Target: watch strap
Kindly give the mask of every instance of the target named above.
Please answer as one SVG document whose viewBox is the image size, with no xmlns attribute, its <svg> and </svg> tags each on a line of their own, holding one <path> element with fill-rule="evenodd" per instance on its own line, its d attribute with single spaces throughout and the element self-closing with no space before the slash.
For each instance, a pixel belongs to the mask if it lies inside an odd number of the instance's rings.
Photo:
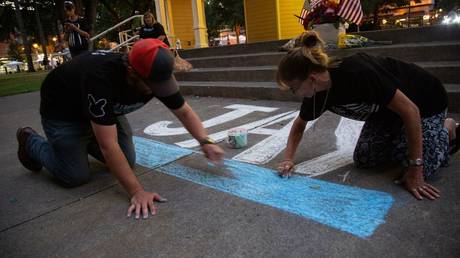
<svg viewBox="0 0 460 258">
<path fill-rule="evenodd" d="M 201 146 L 208 144 L 215 144 L 215 141 L 209 137 L 205 137 L 207 138 L 201 139 L 198 141 Z"/>
</svg>

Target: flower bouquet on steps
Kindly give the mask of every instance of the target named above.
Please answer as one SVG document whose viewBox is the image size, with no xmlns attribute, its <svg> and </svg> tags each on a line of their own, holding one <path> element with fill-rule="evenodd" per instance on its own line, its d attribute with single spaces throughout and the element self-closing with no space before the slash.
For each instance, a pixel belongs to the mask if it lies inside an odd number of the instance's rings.
<svg viewBox="0 0 460 258">
<path fill-rule="evenodd" d="M 304 19 L 302 23 L 306 31 L 314 28 L 314 25 L 325 24 L 333 24 L 337 30 L 343 21 L 342 19 L 338 14 L 340 0 L 312 0 L 311 3 L 311 9 L 306 16 L 299 18 Z"/>
</svg>

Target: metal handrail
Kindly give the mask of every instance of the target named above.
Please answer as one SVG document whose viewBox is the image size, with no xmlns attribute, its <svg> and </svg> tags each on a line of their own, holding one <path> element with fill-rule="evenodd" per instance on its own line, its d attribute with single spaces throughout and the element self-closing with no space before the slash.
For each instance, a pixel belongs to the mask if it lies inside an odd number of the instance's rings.
<svg viewBox="0 0 460 258">
<path fill-rule="evenodd" d="M 119 44 L 115 47 L 111 49 L 108 51 L 106 52 L 112 52 L 119 49 L 120 48 L 124 46 L 129 44 L 131 42 L 139 38 L 139 35 L 136 35 L 134 36 L 120 44 Z"/>
<path fill-rule="evenodd" d="M 143 15 L 135 15 L 131 17 L 124 20 L 125 21 L 120 22 L 117 24 L 106 30 L 91 38 L 90 37 L 90 41 L 93 41 L 113 30 L 126 23 L 136 18 L 141 18 L 141 24 L 143 24 Z"/>
</svg>

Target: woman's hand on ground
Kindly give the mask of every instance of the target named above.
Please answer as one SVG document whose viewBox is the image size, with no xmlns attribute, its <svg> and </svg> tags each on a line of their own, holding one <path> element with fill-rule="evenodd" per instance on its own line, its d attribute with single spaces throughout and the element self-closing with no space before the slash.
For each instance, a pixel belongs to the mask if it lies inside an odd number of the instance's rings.
<svg viewBox="0 0 460 258">
<path fill-rule="evenodd" d="M 423 200 L 423 197 L 434 200 L 440 197 L 440 191 L 431 185 L 426 183 L 424 180 L 423 171 L 423 167 L 410 167 L 404 177 L 403 181 L 405 188 L 419 200 Z"/>
<path fill-rule="evenodd" d="M 292 173 L 292 169 L 294 168 L 294 164 L 292 160 L 290 159 L 286 159 L 279 163 L 278 168 L 278 172 L 279 176 L 284 177 L 289 177 Z"/>
<path fill-rule="evenodd" d="M 149 210 L 152 216 L 156 214 L 157 209 L 154 205 L 154 201 L 161 202 L 166 202 L 167 200 L 156 193 L 148 192 L 142 190 L 137 192 L 132 196 L 131 200 L 131 204 L 129 208 L 128 207 L 128 212 L 127 217 L 131 217 L 134 212 L 136 220 L 140 218 L 140 214 L 142 213 L 144 219 L 148 218 Z"/>
</svg>

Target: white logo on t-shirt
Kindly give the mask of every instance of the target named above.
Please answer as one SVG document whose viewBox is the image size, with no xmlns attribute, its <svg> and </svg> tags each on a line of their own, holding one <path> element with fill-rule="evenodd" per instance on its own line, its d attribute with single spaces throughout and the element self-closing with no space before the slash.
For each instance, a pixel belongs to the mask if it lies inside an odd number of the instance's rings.
<svg viewBox="0 0 460 258">
<path fill-rule="evenodd" d="M 89 110 L 90 114 L 94 117 L 103 117 L 105 114 L 104 108 L 107 103 L 107 100 L 105 99 L 100 99 L 96 101 L 92 95 L 93 94 L 88 94 Z"/>
<path fill-rule="evenodd" d="M 91 53 L 91 55 L 98 56 L 105 56 L 108 54 L 102 50 L 98 50 L 96 51 Z"/>
<path fill-rule="evenodd" d="M 336 105 L 329 108 L 329 110 L 341 116 L 346 117 L 352 119 L 363 121 L 367 120 L 372 114 L 378 112 L 380 107 L 380 106 L 376 104 L 358 103 L 354 103 L 352 104 L 340 105 Z"/>
</svg>

